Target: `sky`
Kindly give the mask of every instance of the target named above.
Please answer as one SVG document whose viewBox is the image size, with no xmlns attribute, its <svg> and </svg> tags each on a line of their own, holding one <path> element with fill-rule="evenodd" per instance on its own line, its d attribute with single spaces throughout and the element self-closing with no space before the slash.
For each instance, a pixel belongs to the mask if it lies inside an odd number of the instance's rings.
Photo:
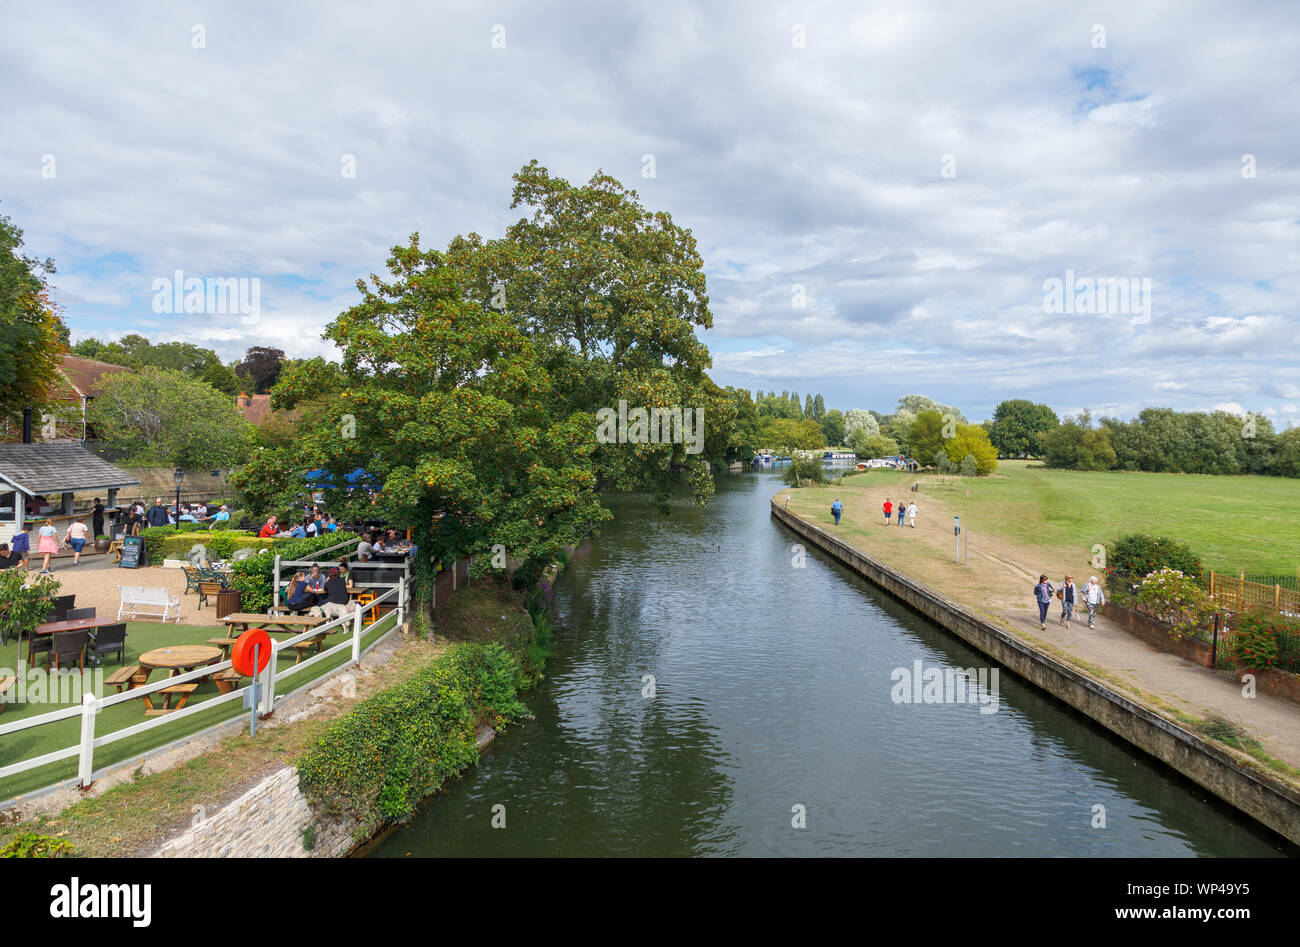
<svg viewBox="0 0 1300 947">
<path fill-rule="evenodd" d="M 358 299 L 355 281 L 381 269 L 389 248 L 419 230 L 424 246 L 440 246 L 460 232 L 499 236 L 522 212 L 510 210 L 511 175 L 531 159 L 577 184 L 602 169 L 693 232 L 704 260 L 714 327 L 703 332 L 720 385 L 824 395 L 827 406 L 891 411 L 900 395 L 922 393 L 981 420 L 1004 398 L 1031 398 L 1059 411 L 1128 417 L 1147 406 L 1263 411 L 1281 428 L 1300 421 L 1300 134 L 1300 5 L 1293 3 L 1098 2 L 682 3 L 314 3 L 256 9 L 209 3 L 7 4 L 0 44 L 0 210 L 25 231 L 27 253 L 56 260 L 55 289 L 74 339 L 135 333 L 209 346 L 230 361 L 252 345 L 275 345 L 293 356 L 334 355 L 321 330 Z M 158 312 L 179 272 L 184 279 L 241 281 L 247 303 L 217 312 Z M 1093 306 L 1082 292 L 1091 279 L 1111 281 Z"/>
</svg>

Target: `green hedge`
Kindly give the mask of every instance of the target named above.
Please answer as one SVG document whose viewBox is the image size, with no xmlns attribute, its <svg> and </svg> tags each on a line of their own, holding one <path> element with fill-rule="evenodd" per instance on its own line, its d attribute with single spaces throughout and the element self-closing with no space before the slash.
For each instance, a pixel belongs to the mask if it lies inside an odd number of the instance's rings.
<svg viewBox="0 0 1300 947">
<path fill-rule="evenodd" d="M 183 559 L 195 544 L 201 544 L 207 546 L 209 559 L 229 559 L 236 550 L 247 548 L 257 550 L 274 547 L 276 540 L 269 538 L 264 539 L 244 533 L 200 531 L 176 533 L 162 539 L 160 544 L 163 558 Z"/>
<path fill-rule="evenodd" d="M 474 730 L 481 720 L 498 727 L 528 714 L 516 696 L 528 680 L 521 660 L 501 644 L 457 644 L 407 681 L 363 701 L 332 725 L 297 762 L 300 788 L 309 801 L 332 814 L 349 816 L 360 823 L 357 833 L 371 834 L 385 823 L 407 821 L 422 800 L 433 793 L 448 779 L 479 759 Z"/>
</svg>

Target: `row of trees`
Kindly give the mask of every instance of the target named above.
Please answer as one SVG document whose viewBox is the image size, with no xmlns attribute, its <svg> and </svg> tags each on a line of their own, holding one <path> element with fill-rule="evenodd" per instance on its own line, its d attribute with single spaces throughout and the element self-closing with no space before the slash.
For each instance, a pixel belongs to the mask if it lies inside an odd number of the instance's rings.
<svg viewBox="0 0 1300 947">
<path fill-rule="evenodd" d="M 188 343 L 172 342 L 155 343 L 140 334 L 129 334 L 117 341 L 103 342 L 93 337 L 81 340 L 71 347 L 72 354 L 137 369 L 154 368 L 178 372 L 190 378 L 201 381 L 218 391 L 232 396 L 240 392 L 267 394 L 276 383 L 286 362 L 285 353 L 278 348 L 259 346 L 250 347 L 243 358 L 228 364 L 223 364 L 215 351 Z"/>
<path fill-rule="evenodd" d="M 1179 412 L 1166 408 L 1147 408 L 1129 422 L 1104 417 L 1095 426 L 1087 410 L 1041 435 L 1041 455 L 1046 465 L 1066 469 L 1089 470 L 1123 469 L 1128 470 L 1209 474 L 1255 474 L 1300 477 L 1300 428 L 1294 427 L 1279 434 L 1267 418 L 1258 414 L 1237 415 L 1227 412 Z"/>
</svg>

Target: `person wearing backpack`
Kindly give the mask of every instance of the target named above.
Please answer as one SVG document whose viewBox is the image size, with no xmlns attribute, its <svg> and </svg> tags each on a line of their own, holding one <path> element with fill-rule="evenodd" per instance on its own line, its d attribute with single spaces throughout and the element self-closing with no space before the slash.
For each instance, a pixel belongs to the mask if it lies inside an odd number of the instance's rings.
<svg viewBox="0 0 1300 947">
<path fill-rule="evenodd" d="M 831 511 L 834 517 L 835 523 L 838 526 L 843 510 L 843 505 L 839 498 L 836 498 L 831 506 Z"/>
<path fill-rule="evenodd" d="M 1046 616 L 1055 590 L 1048 581 L 1047 576 L 1043 573 L 1034 589 L 1035 597 L 1039 607 L 1040 623 L 1040 630 L 1046 630 Z"/>
</svg>

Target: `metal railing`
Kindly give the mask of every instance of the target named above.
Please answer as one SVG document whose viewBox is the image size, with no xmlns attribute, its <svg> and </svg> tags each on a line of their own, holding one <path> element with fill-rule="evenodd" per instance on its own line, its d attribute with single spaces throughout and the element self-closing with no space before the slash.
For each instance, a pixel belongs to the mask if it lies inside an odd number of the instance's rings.
<svg viewBox="0 0 1300 947">
<path fill-rule="evenodd" d="M 166 688 L 202 680 L 231 668 L 233 663 L 228 659 L 111 695 L 98 697 L 93 693 L 84 693 L 81 704 L 0 725 L 0 737 L 81 716 L 80 740 L 77 744 L 1 767 L 0 779 L 76 756 L 79 760 L 77 782 L 85 789 L 93 782 L 94 750 L 157 728 L 170 726 L 179 721 L 229 702 L 242 701 L 252 685 L 233 689 L 229 692 L 101 736 L 95 734 L 96 716 L 106 708 L 157 693 Z M 349 664 L 359 663 L 362 652 L 361 643 L 364 614 L 372 611 L 376 625 L 388 617 L 377 613 L 381 605 L 396 602 L 394 628 L 402 626 L 408 606 L 408 588 L 404 580 L 351 613 L 282 640 L 272 640 L 272 656 L 261 674 L 259 716 L 269 715 L 274 710 L 276 685 L 304 672 L 333 656 L 350 649 Z M 297 644 L 341 628 L 351 623 L 351 636 L 337 644 L 283 671 L 276 669 L 280 652 Z"/>
</svg>

